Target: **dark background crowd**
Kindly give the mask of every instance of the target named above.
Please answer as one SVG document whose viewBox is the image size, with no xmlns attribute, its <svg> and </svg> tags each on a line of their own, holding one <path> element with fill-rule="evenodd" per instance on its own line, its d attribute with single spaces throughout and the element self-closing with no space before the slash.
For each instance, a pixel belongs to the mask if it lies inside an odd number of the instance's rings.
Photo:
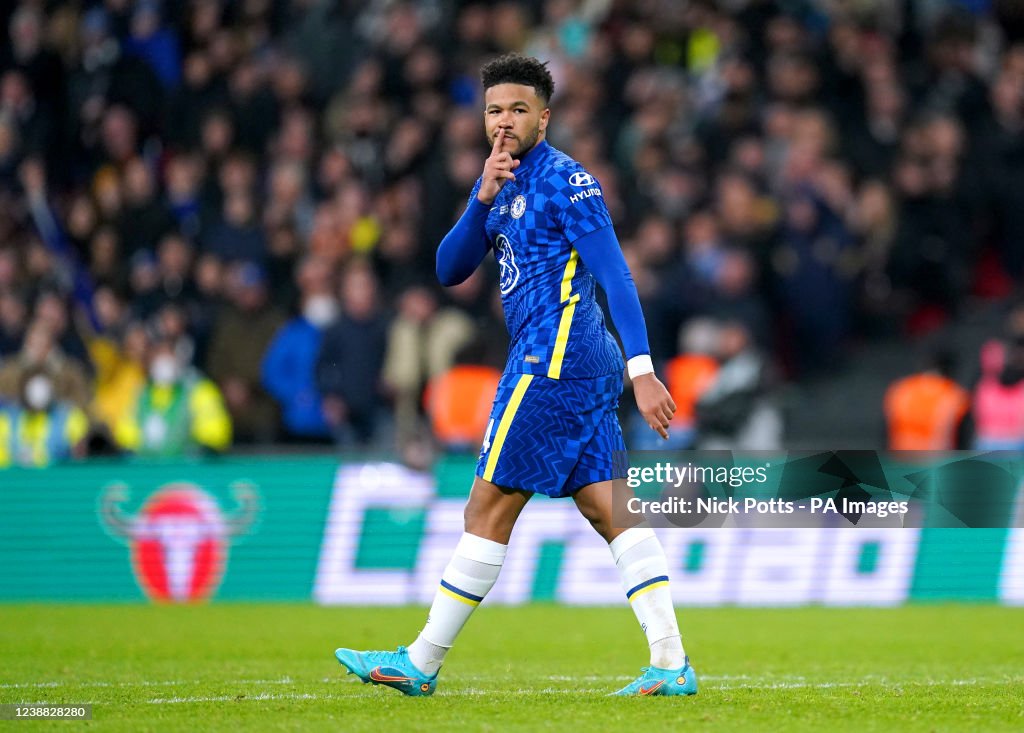
<svg viewBox="0 0 1024 733">
<path fill-rule="evenodd" d="M 145 421 L 163 398 L 139 398 L 149 384 L 214 386 L 233 425 L 233 443 L 323 442 L 393 449 L 430 439 L 423 394 L 431 380 L 461 362 L 501 368 L 507 343 L 492 264 L 456 289 L 441 290 L 432 274 L 436 246 L 459 214 L 486 157 L 478 70 L 496 54 L 515 51 L 546 59 L 556 82 L 549 141 L 580 161 L 600 181 L 643 304 L 656 364 L 699 351 L 723 365 L 749 399 L 692 412 L 733 436 L 741 422 L 752 430 L 749 445 L 770 447 L 783 441 L 781 421 L 755 399 L 769 385 L 798 385 L 831 377 L 871 344 L 940 334 L 982 302 L 1010 305 L 1024 277 L 1024 3 L 1014 0 L 637 0 L 533 0 L 490 2 L 351 0 L 25 0 L 0 6 L 0 394 L 13 404 L 70 402 L 89 418 L 92 450 L 113 449 L 167 429 Z M 45 370 L 51 395 L 32 378 Z M 906 372 L 918 366 L 908 347 Z"/>
</svg>

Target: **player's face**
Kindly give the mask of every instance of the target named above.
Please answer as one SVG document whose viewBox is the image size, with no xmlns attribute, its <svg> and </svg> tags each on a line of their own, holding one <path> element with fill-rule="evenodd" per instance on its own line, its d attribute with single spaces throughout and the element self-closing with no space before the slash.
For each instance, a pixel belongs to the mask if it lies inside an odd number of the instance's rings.
<svg viewBox="0 0 1024 733">
<path fill-rule="evenodd" d="M 499 129 L 504 129 L 502 151 L 511 153 L 512 157 L 520 157 L 533 148 L 536 143 L 544 137 L 550 114 L 549 110 L 538 96 L 532 86 L 507 83 L 493 86 L 485 90 L 485 130 L 489 147 L 493 145 Z"/>
</svg>

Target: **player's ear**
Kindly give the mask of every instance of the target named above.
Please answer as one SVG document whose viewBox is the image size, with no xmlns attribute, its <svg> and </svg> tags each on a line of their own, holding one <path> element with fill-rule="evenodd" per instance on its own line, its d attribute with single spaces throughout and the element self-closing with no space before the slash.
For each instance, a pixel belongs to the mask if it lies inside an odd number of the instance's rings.
<svg viewBox="0 0 1024 733">
<path fill-rule="evenodd" d="M 545 108 L 541 114 L 539 122 L 539 128 L 541 131 L 545 131 L 550 117 L 550 108 Z"/>
</svg>

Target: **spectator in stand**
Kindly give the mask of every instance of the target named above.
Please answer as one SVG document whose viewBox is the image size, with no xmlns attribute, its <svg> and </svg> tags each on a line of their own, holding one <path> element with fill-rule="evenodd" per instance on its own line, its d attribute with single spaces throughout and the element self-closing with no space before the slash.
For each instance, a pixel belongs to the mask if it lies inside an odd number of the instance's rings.
<svg viewBox="0 0 1024 733">
<path fill-rule="evenodd" d="M 851 228 L 858 240 L 857 264 L 859 283 L 859 326 L 869 336 L 898 333 L 899 324 L 908 306 L 904 300 L 893 296 L 889 270 L 889 259 L 897 227 L 897 208 L 892 193 L 883 182 L 875 180 L 867 180 L 860 187 L 848 217 Z"/>
<path fill-rule="evenodd" d="M 0 364 L 4 363 L 4 359 L 16 354 L 21 350 L 27 321 L 28 309 L 24 297 L 19 293 L 11 289 L 0 289 Z"/>
<path fill-rule="evenodd" d="M 885 72 L 876 76 L 877 81 L 872 81 L 870 75 L 866 80 L 866 89 L 863 93 L 858 89 L 857 94 L 865 93 L 864 108 L 861 119 L 844 120 L 847 127 L 844 143 L 846 156 L 853 164 L 858 175 L 866 177 L 884 177 L 891 167 L 891 161 L 899 151 L 900 137 L 903 132 L 907 113 L 907 102 L 904 90 L 896 80 L 890 66 L 891 61 L 885 59 Z"/>
<path fill-rule="evenodd" d="M 158 282 L 157 289 L 159 299 L 163 302 L 175 302 L 183 305 L 191 304 L 195 297 L 194 285 L 190 277 L 193 255 L 193 249 L 186 239 L 176 232 L 171 231 L 161 238 L 156 249 Z"/>
<path fill-rule="evenodd" d="M 13 289 L 23 285 L 25 279 L 23 271 L 23 263 L 19 247 L 12 245 L 0 246 L 0 288 Z"/>
<path fill-rule="evenodd" d="M 770 381 L 765 360 L 758 351 L 749 333 L 741 323 L 724 323 L 718 333 L 716 357 L 720 365 L 713 379 L 705 388 L 698 399 L 695 408 L 698 436 L 697 448 L 707 450 L 725 449 L 734 450 L 776 450 L 782 448 L 783 416 L 769 393 Z"/>
<path fill-rule="evenodd" d="M 272 229 L 287 225 L 294 226 L 301 237 L 307 238 L 312 230 L 315 209 L 308 190 L 306 178 L 306 171 L 302 163 L 295 161 L 284 161 L 276 163 L 269 172 L 269 182 L 267 194 L 268 204 L 263 214 L 264 222 Z"/>
<path fill-rule="evenodd" d="M 5 405 L 0 401 L 0 469 L 13 465 L 34 468 L 41 468 L 73 458 L 82 458 L 86 452 L 85 440 L 89 429 L 89 422 L 83 410 L 70 403 L 56 399 L 53 381 L 44 367 L 27 369 L 21 376 L 17 401 Z"/>
<path fill-rule="evenodd" d="M 263 264 L 267 255 L 266 237 L 256 218 L 255 202 L 252 194 L 240 191 L 228 194 L 224 200 L 222 221 L 213 229 L 206 245 L 207 250 L 225 261 L 245 261 Z"/>
<path fill-rule="evenodd" d="M 91 390 L 84 364 L 66 355 L 59 346 L 49 323 L 37 318 L 27 329 L 21 350 L 14 356 L 5 361 L 0 369 L 0 399 L 15 401 L 19 399 L 29 374 L 44 373 L 50 381 L 54 400 L 61 403 L 66 402 L 84 410 L 91 400 Z"/>
<path fill-rule="evenodd" d="M 45 158 L 52 152 L 50 148 L 54 135 L 54 121 L 50 112 L 41 106 L 36 98 L 36 91 L 30 84 L 26 74 L 19 70 L 12 69 L 0 74 L 0 116 L 8 121 L 12 126 L 12 132 L 18 139 L 20 149 L 28 154 Z"/>
<path fill-rule="evenodd" d="M 140 394 L 146 383 L 146 361 L 149 344 L 149 336 L 144 326 L 137 321 L 125 325 L 117 340 L 118 332 L 96 338 L 90 345 L 97 376 L 96 381 L 95 396 L 91 405 L 91 413 L 97 423 L 96 427 L 110 443 L 114 443 L 114 432 L 118 424 L 131 418 Z"/>
<path fill-rule="evenodd" d="M 437 295 L 432 289 L 424 285 L 410 287 L 399 297 L 397 313 L 390 326 L 383 370 L 384 379 L 393 391 L 397 438 L 400 445 L 416 437 L 421 429 L 421 411 L 423 391 L 429 381 L 449 369 L 454 362 L 455 353 L 473 338 L 473 321 L 456 308 L 440 308 Z"/>
<path fill-rule="evenodd" d="M 235 435 L 238 442 L 268 443 L 276 438 L 278 420 L 276 404 L 263 387 L 260 373 L 263 356 L 272 340 L 284 321 L 284 314 L 270 302 L 267 290 L 266 274 L 260 266 L 250 262 L 232 264 L 227 273 L 227 305 L 215 323 L 206 364 L 207 372 L 217 383 L 223 395 L 235 427 Z"/>
<path fill-rule="evenodd" d="M 454 316 L 460 313 L 473 320 L 472 341 L 459 349 L 471 353 L 463 354 L 469 362 L 501 368 L 506 361 L 509 343 L 507 330 L 500 327 L 504 323 L 500 294 L 496 281 L 491 280 L 485 268 L 478 268 L 471 276 L 458 285 L 443 289 L 448 300 L 444 308 Z"/>
<path fill-rule="evenodd" d="M 321 441 L 332 436 L 324 416 L 321 396 L 316 385 L 316 368 L 324 333 L 338 318 L 339 306 L 335 296 L 333 269 L 327 260 L 310 255 L 300 265 L 296 278 L 300 293 L 300 314 L 293 318 L 278 331 L 266 352 L 261 366 L 262 384 L 278 403 L 282 418 L 285 439 L 291 441 Z"/>
<path fill-rule="evenodd" d="M 343 273 L 340 291 L 341 316 L 325 331 L 317 363 L 317 387 L 323 398 L 324 416 L 338 444 L 344 446 L 382 444 L 386 420 L 385 404 L 388 396 L 382 377 L 387 337 L 387 320 L 380 309 L 376 278 L 369 266 L 357 260 Z"/>
<path fill-rule="evenodd" d="M 166 89 L 174 89 L 178 84 L 181 77 L 180 59 L 177 37 L 171 30 L 161 27 L 160 0 L 139 0 L 135 4 L 131 17 L 130 36 L 124 44 L 126 52 L 144 60 L 158 77 Z"/>
<path fill-rule="evenodd" d="M 109 15 L 102 7 L 92 7 L 82 16 L 80 41 L 82 46 L 79 62 L 68 78 L 69 136 L 75 149 L 76 176 L 92 175 L 106 159 L 119 163 L 135 155 L 139 123 L 146 135 L 154 130 L 164 101 L 160 80 L 143 60 L 122 52 L 118 40 L 112 32 Z M 116 146 L 102 145 L 103 133 L 107 133 L 107 142 L 112 142 L 110 127 L 116 127 Z"/>
<path fill-rule="evenodd" d="M 714 183 L 714 209 L 723 240 L 733 248 L 746 252 L 759 267 L 768 262 L 777 245 L 778 210 L 775 200 L 763 191 L 758 180 L 764 173 L 764 162 L 747 161 L 749 168 L 732 167 L 724 171 Z M 759 160 L 764 153 L 763 147 L 758 143 L 756 152 Z"/>
<path fill-rule="evenodd" d="M 757 265 L 746 249 L 730 245 L 723 235 L 718 217 L 711 210 L 696 210 L 685 222 L 683 258 L 662 279 L 661 291 L 654 309 L 656 323 L 662 332 L 661 348 L 654 353 L 661 358 L 668 358 L 676 353 L 676 335 L 683 324 L 692 317 L 702 316 L 743 322 L 761 345 L 771 344 L 772 338 L 769 329 L 770 318 L 757 290 Z"/>
<path fill-rule="evenodd" d="M 174 345 L 174 354 L 183 365 L 196 365 L 196 341 L 193 334 L 187 311 L 176 303 L 168 302 L 163 304 L 149 321 L 157 337 Z"/>
<path fill-rule="evenodd" d="M 306 253 L 305 242 L 292 224 L 286 223 L 268 230 L 268 251 L 267 270 L 272 299 L 281 309 L 294 310 L 299 303 L 300 295 L 295 280 L 301 261 Z"/>
<path fill-rule="evenodd" d="M 18 173 L 22 153 L 19 131 L 13 119 L 9 116 L 0 116 L 0 193 L 10 195 L 14 193 L 17 187 Z"/>
<path fill-rule="evenodd" d="M 153 315 L 159 308 L 163 302 L 159 289 L 160 277 L 158 262 L 151 250 L 142 249 L 134 253 L 129 262 L 129 286 L 132 298 L 134 314 L 139 318 L 146 319 Z"/>
<path fill-rule="evenodd" d="M 79 306 L 73 315 L 75 324 L 83 338 L 91 368 L 98 374 L 101 364 L 110 362 L 112 353 L 116 351 L 122 333 L 128 322 L 128 307 L 123 295 L 106 283 L 94 289 L 89 307 Z"/>
<path fill-rule="evenodd" d="M 773 256 L 774 274 L 777 297 L 791 326 L 796 373 L 806 376 L 833 367 L 839 363 L 850 326 L 853 301 L 853 272 L 844 267 L 844 256 L 853 245 L 853 239 L 844 221 L 824 197 L 822 191 L 802 186 L 786 198 L 780 244 Z"/>
<path fill-rule="evenodd" d="M 230 446 L 232 437 L 231 420 L 217 386 L 192 367 L 183 365 L 175 352 L 175 342 L 160 338 L 151 345 L 147 357 L 147 379 L 137 398 L 132 410 L 117 423 L 114 432 L 115 441 L 123 450 L 143 456 L 156 457 L 176 457 L 195 454 L 205 451 L 222 452 Z"/>
<path fill-rule="evenodd" d="M 154 175 L 147 164 L 140 158 L 133 158 L 125 164 L 122 186 L 124 206 L 120 216 L 119 229 L 122 243 L 129 254 L 141 249 L 155 250 L 162 237 L 172 229 L 174 222 L 172 216 L 158 195 L 157 183 Z"/>
<path fill-rule="evenodd" d="M 908 326 L 918 332 L 939 325 L 956 313 L 968 288 L 971 264 L 976 254 L 971 243 L 968 205 L 957 193 L 958 170 L 963 141 L 959 127 L 950 128 L 942 117 L 911 127 L 906 138 L 907 153 L 895 163 L 894 176 L 900 207 L 899 225 L 892 248 L 890 269 L 894 286 L 907 293 L 914 308 L 908 319 Z"/>
<path fill-rule="evenodd" d="M 935 350 L 929 356 L 928 363 L 922 372 L 901 378 L 887 388 L 884 400 L 884 412 L 887 425 L 887 447 L 891 450 L 929 450 L 934 451 L 963 450 L 971 447 L 970 394 L 954 380 L 955 356 L 946 350 Z"/>
<path fill-rule="evenodd" d="M 202 131 L 204 116 L 210 110 L 223 104 L 225 95 L 222 80 L 214 77 L 212 65 L 209 55 L 203 48 L 197 47 L 187 52 L 184 57 L 182 68 L 182 80 L 180 85 L 170 93 L 167 104 L 167 122 L 165 135 L 168 141 L 178 149 L 196 150 L 202 141 Z"/>
<path fill-rule="evenodd" d="M 486 355 L 482 342 L 478 341 L 462 348 L 456 355 L 454 365 L 431 378 L 424 395 L 425 408 L 436 440 L 447 450 L 477 453 L 479 444 L 484 440 L 491 410 L 501 375 L 499 370 L 482 362 Z"/>
<path fill-rule="evenodd" d="M 127 291 L 129 287 L 129 263 L 124 259 L 120 244 L 120 239 L 116 229 L 112 226 L 107 224 L 100 224 L 91 236 L 88 244 L 87 271 L 94 282 L 101 282 L 110 284 L 121 290 Z"/>
<path fill-rule="evenodd" d="M 161 311 L 171 304 L 180 311 L 185 321 L 189 339 L 193 343 L 194 351 L 189 358 L 194 363 L 202 363 L 211 334 L 214 322 L 218 315 L 217 309 L 206 302 L 202 296 L 192 275 L 195 254 L 193 246 L 180 234 L 172 232 L 162 238 L 157 251 L 157 284 L 151 296 L 154 302 L 159 303 Z"/>
<path fill-rule="evenodd" d="M 987 119 L 982 122 L 973 142 L 976 150 L 976 165 L 983 179 L 985 196 L 993 226 L 994 247 L 1006 272 L 1018 283 L 1024 275 L 1024 221 L 1020 215 L 1024 208 L 1024 102 L 1024 63 L 1018 64 L 1019 68 L 1014 68 L 1008 60 L 998 74 L 991 87 L 991 111 Z M 1024 48 L 1017 51 L 1024 61 Z"/>
<path fill-rule="evenodd" d="M 181 153 L 173 156 L 168 162 L 165 171 L 166 206 L 174 220 L 176 228 L 184 236 L 190 239 L 195 239 L 202 229 L 200 189 L 201 160 L 195 154 Z"/>
<path fill-rule="evenodd" d="M 979 450 L 1009 450 L 1018 451 L 1024 449 L 1024 308 L 1019 303 L 1011 311 L 1007 319 L 1006 333 L 1003 339 L 993 339 L 983 344 L 980 355 L 981 375 L 973 393 L 972 414 L 975 431 L 975 448 Z"/>
<path fill-rule="evenodd" d="M 40 102 L 52 114 L 59 113 L 63 104 L 64 76 L 61 66 L 61 60 L 53 50 L 47 47 L 44 24 L 46 20 L 40 6 L 29 3 L 23 3 L 11 14 L 8 28 L 10 43 L 0 45 L 0 69 L 18 69 L 24 73 L 27 82 L 39 97 Z"/>
<path fill-rule="evenodd" d="M 267 87 L 267 67 L 256 58 L 243 56 L 232 72 L 228 84 L 229 103 L 238 126 L 237 135 L 237 143 L 240 148 L 254 155 L 259 155 L 266 150 L 267 142 L 280 123 L 279 103 L 271 89 Z M 333 66 L 333 72 L 337 73 L 339 67 Z"/>
<path fill-rule="evenodd" d="M 90 196 L 80 193 L 71 200 L 68 209 L 65 236 L 76 254 L 80 256 L 88 252 L 89 241 L 99 226 L 99 213 L 95 204 Z"/>
</svg>

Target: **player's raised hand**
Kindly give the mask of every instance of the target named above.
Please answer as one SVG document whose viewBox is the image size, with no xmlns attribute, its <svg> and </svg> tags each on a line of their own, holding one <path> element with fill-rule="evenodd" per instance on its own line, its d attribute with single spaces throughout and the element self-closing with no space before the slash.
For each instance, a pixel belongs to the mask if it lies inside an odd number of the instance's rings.
<svg viewBox="0 0 1024 733">
<path fill-rule="evenodd" d="M 499 128 L 494 138 L 494 142 L 490 156 L 485 161 L 480 188 L 477 195 L 478 200 L 484 204 L 491 204 L 507 181 L 516 179 L 513 172 L 519 165 L 519 160 L 512 157 L 511 153 L 501 151 L 505 138 L 505 128 Z"/>
<path fill-rule="evenodd" d="M 668 428 L 676 410 L 676 406 L 669 392 L 662 382 L 652 373 L 637 376 L 633 380 L 634 396 L 640 413 L 651 429 L 655 431 L 664 439 L 668 439 Z"/>
</svg>

